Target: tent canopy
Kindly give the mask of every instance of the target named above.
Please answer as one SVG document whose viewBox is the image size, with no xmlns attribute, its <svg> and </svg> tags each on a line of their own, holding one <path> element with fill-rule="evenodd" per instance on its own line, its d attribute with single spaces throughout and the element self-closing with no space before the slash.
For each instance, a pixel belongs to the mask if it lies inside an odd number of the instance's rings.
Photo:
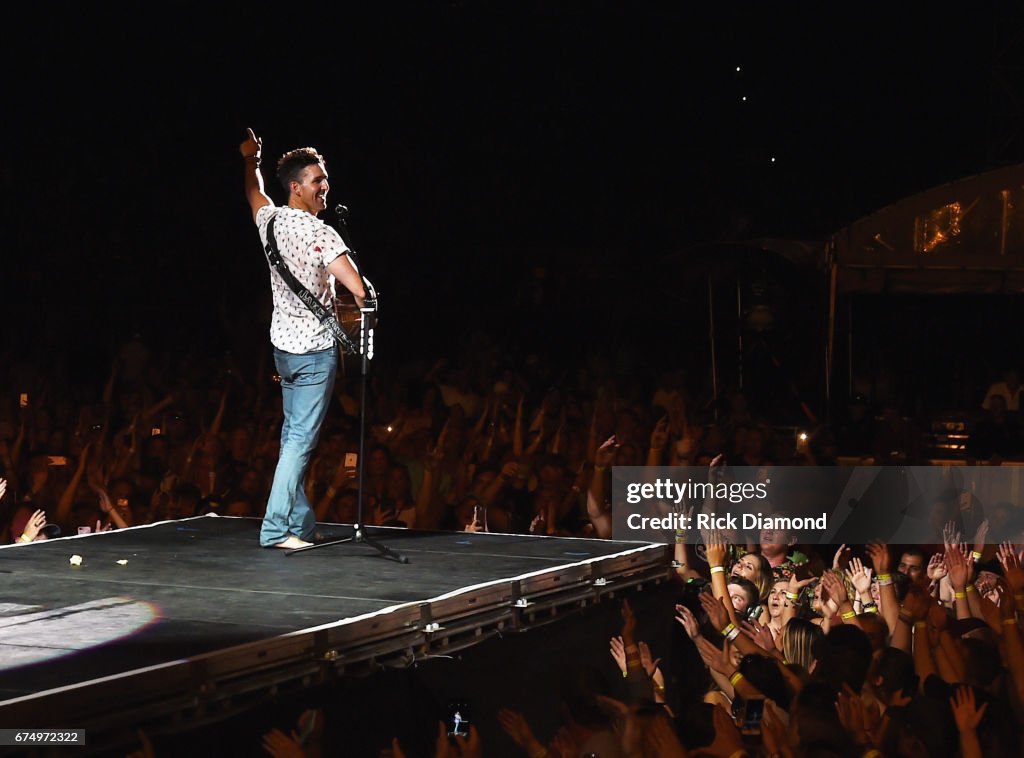
<svg viewBox="0 0 1024 758">
<path fill-rule="evenodd" d="M 832 236 L 830 247 L 839 292 L 944 293 L 1024 293 L 1024 163 L 950 182 L 904 199 L 859 220 Z"/>
</svg>

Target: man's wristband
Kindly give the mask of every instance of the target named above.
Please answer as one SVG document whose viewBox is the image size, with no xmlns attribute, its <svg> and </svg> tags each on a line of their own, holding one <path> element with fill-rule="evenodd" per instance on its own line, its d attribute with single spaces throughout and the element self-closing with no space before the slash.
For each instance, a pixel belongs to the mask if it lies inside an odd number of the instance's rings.
<svg viewBox="0 0 1024 758">
<path fill-rule="evenodd" d="M 22 534 L 19 538 L 19 542 L 28 543 L 34 541 L 30 538 L 24 533 L 22 533 Z"/>
</svg>

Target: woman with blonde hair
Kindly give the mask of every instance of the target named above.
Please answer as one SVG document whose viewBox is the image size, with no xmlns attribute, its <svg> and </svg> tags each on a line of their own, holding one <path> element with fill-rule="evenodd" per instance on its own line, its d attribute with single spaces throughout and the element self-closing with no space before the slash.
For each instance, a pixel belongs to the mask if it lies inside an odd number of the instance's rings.
<svg viewBox="0 0 1024 758">
<path fill-rule="evenodd" d="M 808 620 L 799 618 L 792 618 L 784 627 L 782 633 L 782 651 L 785 662 L 797 664 L 805 670 L 809 672 L 813 661 L 812 648 L 816 640 L 824 636 L 821 627 Z"/>
</svg>

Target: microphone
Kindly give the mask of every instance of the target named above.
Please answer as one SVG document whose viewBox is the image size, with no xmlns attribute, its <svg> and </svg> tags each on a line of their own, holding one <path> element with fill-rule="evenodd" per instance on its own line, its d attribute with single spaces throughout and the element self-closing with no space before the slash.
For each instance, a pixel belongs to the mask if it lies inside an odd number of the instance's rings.
<svg viewBox="0 0 1024 758">
<path fill-rule="evenodd" d="M 334 209 L 334 213 L 340 221 L 345 222 L 348 220 L 350 213 L 348 207 L 341 204 L 337 204 Z"/>
</svg>

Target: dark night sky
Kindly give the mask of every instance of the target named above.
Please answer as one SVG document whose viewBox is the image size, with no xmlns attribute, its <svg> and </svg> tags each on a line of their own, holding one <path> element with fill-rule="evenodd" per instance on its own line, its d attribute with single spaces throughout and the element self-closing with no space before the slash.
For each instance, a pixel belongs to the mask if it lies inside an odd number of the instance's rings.
<svg viewBox="0 0 1024 758">
<path fill-rule="evenodd" d="M 366 268 L 406 311 L 446 304 L 500 302 L 481 298 L 539 263 L 555 270 L 619 270 L 620 281 L 669 252 L 703 242 L 769 235 L 816 239 L 905 194 L 991 167 L 992 126 L 1008 111 L 991 86 L 997 28 L 1013 22 L 1001 4 L 921 12 L 860 4 L 826 14 L 819 4 L 732 4 L 715 10 L 686 3 L 539 2 L 483 3 L 465 2 L 298 6 L 286 13 L 236 4 L 214 16 L 202 6 L 140 6 L 129 13 L 50 5 L 9 26 L 6 37 L 5 222 L 26 265 L 4 275 L 8 305 L 66 288 L 98 290 L 130 306 L 155 299 L 168 307 L 209 302 L 209 292 L 265 289 L 265 274 L 244 204 L 237 146 L 247 125 L 263 136 L 267 166 L 285 149 L 312 143 L 328 157 L 333 202 L 348 203 Z"/>
</svg>

